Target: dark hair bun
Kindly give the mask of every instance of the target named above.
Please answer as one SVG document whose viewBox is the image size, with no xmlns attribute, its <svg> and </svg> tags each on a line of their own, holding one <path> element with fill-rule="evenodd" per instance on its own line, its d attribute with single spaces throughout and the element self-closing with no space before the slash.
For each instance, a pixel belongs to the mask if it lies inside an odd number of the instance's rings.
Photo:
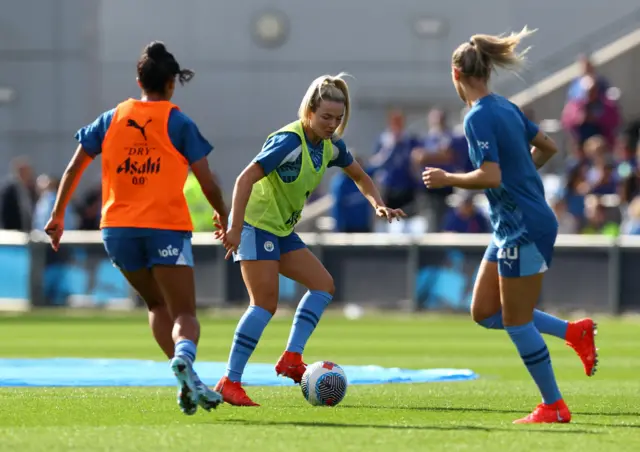
<svg viewBox="0 0 640 452">
<path fill-rule="evenodd" d="M 160 59 L 165 58 L 168 52 L 163 42 L 158 41 L 154 41 L 146 47 L 145 52 L 149 58 L 154 59 Z"/>
</svg>

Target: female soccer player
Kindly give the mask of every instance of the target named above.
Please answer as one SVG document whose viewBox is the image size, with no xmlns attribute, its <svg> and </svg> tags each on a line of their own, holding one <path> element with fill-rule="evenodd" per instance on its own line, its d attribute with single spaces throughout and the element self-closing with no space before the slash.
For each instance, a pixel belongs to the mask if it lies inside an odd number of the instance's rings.
<svg viewBox="0 0 640 452">
<path fill-rule="evenodd" d="M 464 120 L 465 134 L 468 140 L 470 157 L 476 170 L 465 174 L 452 174 L 436 168 L 425 168 L 423 180 L 428 189 L 450 186 L 471 189 L 484 189 L 490 204 L 490 217 L 493 229 L 493 240 L 486 252 L 477 277 L 472 304 L 473 319 L 487 328 L 506 329 L 541 393 L 543 401 L 531 414 L 515 423 L 536 423 L 569 422 L 571 415 L 558 390 L 547 347 L 540 333 L 548 333 L 565 339 L 581 358 L 587 375 L 593 375 L 597 363 L 594 336 L 595 325 L 591 319 L 569 323 L 534 309 L 541 291 L 543 275 L 551 264 L 558 226 L 555 216 L 545 200 L 543 184 L 537 172 L 557 151 L 555 143 L 526 118 L 519 108 L 504 98 L 490 92 L 487 84 L 495 66 L 515 70 L 524 60 L 525 52 L 516 53 L 515 48 L 523 38 L 532 33 L 525 27 L 522 32 L 505 37 L 475 35 L 455 50 L 452 59 L 453 83 L 460 97 L 470 108 Z"/>
<path fill-rule="evenodd" d="M 247 395 L 241 385 L 243 371 L 265 328 L 277 309 L 279 273 L 309 288 L 297 308 L 286 350 L 275 367 L 276 373 L 288 377 L 298 384 L 306 368 L 302 355 L 305 345 L 335 293 L 333 279 L 319 260 L 313 255 L 294 231 L 306 200 L 320 182 L 328 166 L 339 166 L 352 179 L 374 208 L 377 215 L 389 220 L 406 216 L 402 210 L 387 208 L 373 182 L 347 150 L 341 138 L 348 123 L 350 112 L 349 91 L 341 73 L 337 76 L 322 76 L 313 81 L 302 100 L 298 113 L 299 119 L 270 135 L 259 154 L 237 178 L 233 194 L 232 219 L 228 230 L 217 234 L 228 251 L 227 258 L 233 253 L 234 261 L 240 261 L 242 275 L 250 296 L 250 305 L 238 324 L 231 350 L 226 374 L 219 382 L 215 389 L 223 395 L 224 401 L 233 405 L 258 406 Z"/>
<path fill-rule="evenodd" d="M 79 130 L 76 135 L 79 145 L 63 176 L 51 217 L 45 229 L 51 238 L 53 248 L 57 251 L 64 229 L 64 211 L 84 171 L 97 155 L 102 154 L 102 192 L 103 202 L 101 224 L 104 245 L 110 258 L 144 300 L 149 310 L 149 322 L 157 343 L 171 360 L 170 365 L 178 381 L 178 402 L 183 412 L 190 415 L 196 412 L 198 404 L 209 411 L 221 402 L 221 396 L 205 386 L 192 368 L 200 332 L 195 306 L 195 289 L 191 243 L 192 225 L 183 190 L 190 166 L 197 178 L 205 195 L 217 213 L 217 222 L 224 225 L 228 215 L 219 186 L 214 181 L 206 158 L 213 148 L 201 135 L 195 123 L 170 101 L 174 93 L 176 76 L 182 85 L 191 79 L 195 73 L 181 67 L 161 42 L 153 42 L 145 48 L 137 64 L 138 83 L 142 91 L 141 100 L 129 99 L 99 116 L 94 122 Z"/>
</svg>

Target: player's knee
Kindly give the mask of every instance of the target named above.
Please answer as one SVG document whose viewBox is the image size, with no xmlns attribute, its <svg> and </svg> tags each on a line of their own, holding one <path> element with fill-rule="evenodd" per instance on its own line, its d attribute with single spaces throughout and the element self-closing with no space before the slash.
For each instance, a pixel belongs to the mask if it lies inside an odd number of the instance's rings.
<svg viewBox="0 0 640 452">
<path fill-rule="evenodd" d="M 270 291 L 261 294 L 260 297 L 256 297 L 251 299 L 251 304 L 259 307 L 265 310 L 271 314 L 271 315 L 275 315 L 278 307 L 278 293 L 274 291 Z"/>
<path fill-rule="evenodd" d="M 144 299 L 145 304 L 149 312 L 159 312 L 167 310 L 166 306 L 163 300 L 159 299 L 152 299 L 150 300 Z"/>
<path fill-rule="evenodd" d="M 502 322 L 502 314 L 500 310 L 496 311 L 487 309 L 486 307 L 480 306 L 475 303 L 471 305 L 471 316 L 474 322 L 481 326 L 485 328 L 492 329 L 500 329 Z"/>
<path fill-rule="evenodd" d="M 277 311 L 278 306 L 276 301 L 276 303 L 265 304 L 261 304 L 253 303 L 253 305 L 257 306 L 265 310 L 271 314 L 273 317 Z"/>
<path fill-rule="evenodd" d="M 335 286 L 333 278 L 328 272 L 322 278 L 318 278 L 316 282 L 308 287 L 307 288 L 312 291 L 316 291 L 325 292 L 329 294 L 333 297 L 335 290 Z"/>
<path fill-rule="evenodd" d="M 335 293 L 335 285 L 333 277 L 329 275 L 327 280 L 325 284 L 326 284 L 326 288 L 324 291 L 328 293 L 333 297 Z"/>
</svg>

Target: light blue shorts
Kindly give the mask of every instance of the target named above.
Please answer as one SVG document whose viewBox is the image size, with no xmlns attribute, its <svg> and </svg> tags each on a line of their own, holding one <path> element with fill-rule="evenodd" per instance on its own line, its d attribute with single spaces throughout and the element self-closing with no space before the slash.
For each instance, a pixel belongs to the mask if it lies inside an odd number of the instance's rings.
<svg viewBox="0 0 640 452">
<path fill-rule="evenodd" d="M 280 237 L 267 231 L 260 229 L 246 223 L 244 223 L 241 235 L 241 241 L 237 252 L 233 256 L 235 262 L 241 261 L 262 260 L 274 260 L 279 261 L 281 255 L 300 249 L 306 248 L 306 245 L 295 232 L 285 237 Z"/>
<path fill-rule="evenodd" d="M 500 248 L 493 241 L 489 246 L 484 255 L 484 259 L 490 262 L 497 262 L 499 275 L 503 277 L 524 277 L 546 272 L 551 265 L 555 243 L 556 235 L 554 234 L 528 243 L 507 248 Z"/>
</svg>

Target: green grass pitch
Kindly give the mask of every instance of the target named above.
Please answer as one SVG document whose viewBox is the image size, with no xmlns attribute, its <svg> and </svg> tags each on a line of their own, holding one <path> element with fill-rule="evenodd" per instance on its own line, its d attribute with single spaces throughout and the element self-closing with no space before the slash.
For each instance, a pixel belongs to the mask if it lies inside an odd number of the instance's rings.
<svg viewBox="0 0 640 452">
<path fill-rule="evenodd" d="M 576 354 L 557 339 L 546 336 L 561 389 L 574 417 L 570 425 L 515 426 L 511 421 L 530 412 L 540 400 L 537 391 L 508 336 L 503 331 L 488 331 L 474 325 L 466 316 L 428 315 L 371 315 L 352 322 L 333 312 L 324 317 L 307 347 L 306 362 L 328 359 L 344 365 L 374 364 L 391 367 L 422 368 L 449 367 L 474 369 L 481 379 L 471 382 L 350 386 L 346 398 L 337 408 L 321 408 L 308 405 L 297 387 L 247 387 L 248 393 L 263 406 L 259 408 L 241 408 L 224 405 L 209 413 L 202 411 L 189 418 L 178 411 L 174 388 L 0 388 L 0 451 L 11 451 L 236 451 L 327 450 L 350 451 L 627 451 L 640 450 L 640 321 L 632 319 L 599 319 L 600 368 L 592 379 L 585 376 Z M 97 317 L 36 314 L 0 317 L 1 357 L 91 357 L 163 359 L 149 332 L 144 313 Z M 238 316 L 202 317 L 202 336 L 198 360 L 225 361 Z M 284 347 L 290 327 L 290 315 L 272 320 L 251 361 L 275 363 Z"/>
</svg>

